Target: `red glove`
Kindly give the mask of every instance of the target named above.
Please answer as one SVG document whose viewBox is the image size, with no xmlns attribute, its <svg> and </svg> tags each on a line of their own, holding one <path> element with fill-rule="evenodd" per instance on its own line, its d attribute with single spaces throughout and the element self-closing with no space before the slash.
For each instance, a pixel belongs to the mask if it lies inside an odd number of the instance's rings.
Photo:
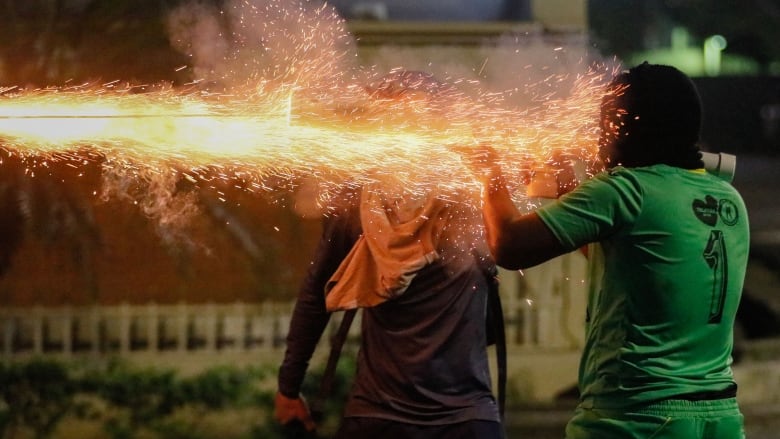
<svg viewBox="0 0 780 439">
<path fill-rule="evenodd" d="M 308 432 L 312 432 L 316 430 L 316 425 L 312 417 L 307 404 L 303 397 L 295 398 L 288 398 L 277 391 L 274 402 L 274 417 L 281 425 L 285 425 L 296 420 L 300 421 Z"/>
</svg>

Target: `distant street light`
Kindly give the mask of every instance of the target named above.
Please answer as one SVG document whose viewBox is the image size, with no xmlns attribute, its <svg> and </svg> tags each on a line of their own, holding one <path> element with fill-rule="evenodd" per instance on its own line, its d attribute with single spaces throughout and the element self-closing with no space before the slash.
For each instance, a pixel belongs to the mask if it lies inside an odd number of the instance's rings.
<svg viewBox="0 0 780 439">
<path fill-rule="evenodd" d="M 709 76 L 719 76 L 721 69 L 721 53 L 727 46 L 727 41 L 722 35 L 714 35 L 705 39 L 703 48 L 704 64 L 704 71 Z"/>
</svg>

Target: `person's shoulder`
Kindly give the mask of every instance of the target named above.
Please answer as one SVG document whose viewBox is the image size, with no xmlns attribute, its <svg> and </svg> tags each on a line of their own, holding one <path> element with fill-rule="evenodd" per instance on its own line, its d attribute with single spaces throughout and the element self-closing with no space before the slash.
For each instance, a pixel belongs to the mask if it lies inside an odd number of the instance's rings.
<svg viewBox="0 0 780 439">
<path fill-rule="evenodd" d="M 658 167 L 654 166 L 638 167 L 632 167 L 616 166 L 605 171 L 600 174 L 606 178 L 613 178 L 617 177 L 621 178 L 632 177 L 642 175 L 653 174 L 661 172 Z"/>
<path fill-rule="evenodd" d="M 676 172 L 683 170 L 664 165 L 652 165 L 654 166 L 636 167 L 630 167 L 616 166 L 597 175 L 601 180 L 614 183 L 617 182 L 626 182 L 632 185 L 640 185 L 643 181 L 666 177 Z"/>
<path fill-rule="evenodd" d="M 612 185 L 618 181 L 627 179 L 632 180 L 637 179 L 635 169 L 631 168 L 626 168 L 621 166 L 617 166 L 602 171 L 593 175 L 592 177 L 587 179 L 583 182 L 583 186 L 589 186 Z"/>
<path fill-rule="evenodd" d="M 585 194 L 602 197 L 629 196 L 633 198 L 640 197 L 644 191 L 643 187 L 646 183 L 644 173 L 640 168 L 629 168 L 620 166 L 616 166 L 607 170 L 602 171 L 586 181 L 575 190 Z"/>
<path fill-rule="evenodd" d="M 676 174 L 684 174 L 697 173 L 697 170 L 693 170 L 665 164 L 655 164 L 651 165 L 638 167 L 630 167 L 616 166 L 608 171 L 609 175 L 627 177 L 633 176 L 635 178 L 645 178 L 664 177 Z M 703 168 L 701 173 L 704 173 Z"/>
</svg>

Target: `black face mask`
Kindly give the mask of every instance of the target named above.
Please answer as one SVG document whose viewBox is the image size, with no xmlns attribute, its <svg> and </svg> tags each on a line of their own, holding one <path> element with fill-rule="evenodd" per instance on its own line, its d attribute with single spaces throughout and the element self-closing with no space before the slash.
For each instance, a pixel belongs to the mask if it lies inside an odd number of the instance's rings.
<svg viewBox="0 0 780 439">
<path fill-rule="evenodd" d="M 619 165 L 634 167 L 662 164 L 690 169 L 701 167 L 702 163 L 697 145 L 701 122 L 701 105 L 695 86 L 688 77 L 675 68 L 645 63 L 619 75 L 611 83 L 601 105 L 601 130 L 599 154 L 607 167 Z"/>
</svg>

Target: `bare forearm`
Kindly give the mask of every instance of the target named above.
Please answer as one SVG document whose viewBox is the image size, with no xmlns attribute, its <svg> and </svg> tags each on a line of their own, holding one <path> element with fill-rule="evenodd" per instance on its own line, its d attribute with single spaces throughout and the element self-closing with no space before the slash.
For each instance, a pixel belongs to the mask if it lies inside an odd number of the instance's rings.
<svg viewBox="0 0 780 439">
<path fill-rule="evenodd" d="M 510 248 L 507 244 L 517 240 L 511 236 L 512 229 L 511 224 L 521 215 L 513 202 L 503 179 L 500 175 L 496 175 L 483 185 L 483 205 L 482 209 L 486 232 L 487 241 L 491 252 L 499 265 L 503 265 L 508 257 L 505 253 L 511 253 Z"/>
<path fill-rule="evenodd" d="M 527 268 L 546 261 L 565 252 L 553 234 L 535 213 L 521 214 L 512 201 L 511 196 L 500 174 L 496 174 L 484 185 L 483 198 L 483 216 L 485 224 L 488 243 L 492 254 L 498 265 L 507 269 L 518 269 Z"/>
</svg>

